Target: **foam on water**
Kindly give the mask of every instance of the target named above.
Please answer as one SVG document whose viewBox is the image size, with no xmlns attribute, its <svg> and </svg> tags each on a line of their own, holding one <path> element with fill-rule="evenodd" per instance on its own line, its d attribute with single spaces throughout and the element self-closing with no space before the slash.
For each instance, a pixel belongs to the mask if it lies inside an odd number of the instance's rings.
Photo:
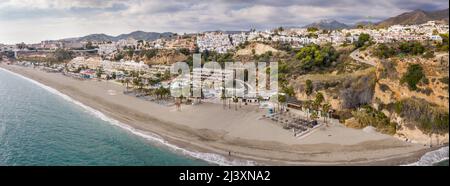
<svg viewBox="0 0 450 186">
<path fill-rule="evenodd" d="M 169 143 L 161 137 L 159 135 L 145 131 L 139 130 L 107 116 L 101 112 L 83 104 L 83 103 L 77 101 L 53 88 L 52 88 L 34 80 L 3 68 L 0 68 L 5 71 L 31 82 L 48 91 L 53 94 L 57 95 L 63 98 L 63 99 L 81 107 L 93 115 L 115 126 L 117 126 L 130 132 L 135 135 L 142 137 L 145 139 L 155 143 L 161 144 L 170 149 L 192 157 L 194 158 L 201 159 L 207 162 L 225 166 L 234 165 L 242 165 L 246 166 L 255 165 L 255 162 L 247 160 L 240 160 L 236 159 L 230 160 L 223 156 L 218 154 L 210 153 L 197 152 L 188 150 Z"/>
<path fill-rule="evenodd" d="M 435 164 L 436 163 L 449 159 L 449 146 L 446 146 L 434 151 L 428 152 L 421 157 L 420 160 L 414 163 L 408 164 L 404 166 L 431 166 Z"/>
</svg>

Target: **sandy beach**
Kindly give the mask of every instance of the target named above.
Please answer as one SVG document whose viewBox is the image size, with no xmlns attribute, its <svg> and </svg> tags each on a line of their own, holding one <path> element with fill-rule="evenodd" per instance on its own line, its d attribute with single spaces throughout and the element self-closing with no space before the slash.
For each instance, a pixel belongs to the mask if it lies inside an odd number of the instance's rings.
<svg viewBox="0 0 450 186">
<path fill-rule="evenodd" d="M 422 155 L 431 149 L 420 144 L 411 144 L 383 134 L 348 128 L 336 123 L 329 126 L 318 128 L 310 134 L 301 138 L 295 137 L 288 131 L 267 120 L 260 118 L 265 112 L 254 106 L 243 106 L 237 110 L 231 109 L 224 109 L 221 104 L 204 103 L 199 105 L 182 105 L 180 112 L 173 106 L 165 106 L 123 94 L 124 86 L 113 82 L 90 80 L 79 80 L 65 76 L 59 73 L 49 73 L 29 68 L 0 63 L 0 67 L 27 77 L 53 88 L 74 99 L 136 129 L 157 134 L 170 143 L 184 149 L 197 152 L 206 152 L 220 154 L 229 159 L 251 160 L 264 165 L 400 165 L 417 161 Z"/>
</svg>

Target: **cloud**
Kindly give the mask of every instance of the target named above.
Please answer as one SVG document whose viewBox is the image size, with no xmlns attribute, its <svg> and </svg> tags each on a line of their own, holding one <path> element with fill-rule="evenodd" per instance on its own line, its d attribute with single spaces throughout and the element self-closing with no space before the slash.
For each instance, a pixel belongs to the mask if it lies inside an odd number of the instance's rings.
<svg viewBox="0 0 450 186">
<path fill-rule="evenodd" d="M 322 19 L 334 19 L 349 24 L 370 19 L 377 21 L 408 11 L 416 9 L 434 10 L 448 8 L 448 1 L 444 0 L 338 0 L 331 1 L 327 0 L 191 0 L 184 1 L 168 0 L 89 0 L 8 0 L 0 2 L 0 42 L 13 43 L 22 41 L 29 42 L 38 42 L 45 39 L 55 39 L 78 36 L 93 33 L 104 33 L 114 35 L 138 30 L 162 32 L 167 31 L 183 33 L 211 30 L 247 30 L 251 28 L 266 29 L 281 26 L 301 26 Z"/>
</svg>

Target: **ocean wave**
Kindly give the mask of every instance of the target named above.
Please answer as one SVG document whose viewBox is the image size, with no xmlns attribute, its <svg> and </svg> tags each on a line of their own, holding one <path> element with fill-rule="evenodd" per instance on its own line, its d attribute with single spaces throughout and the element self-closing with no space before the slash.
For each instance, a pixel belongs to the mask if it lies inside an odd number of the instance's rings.
<svg viewBox="0 0 450 186">
<path fill-rule="evenodd" d="M 206 153 L 187 150 L 170 143 L 169 143 L 160 136 L 156 134 L 134 128 L 119 121 L 114 119 L 107 116 L 101 112 L 82 103 L 74 99 L 69 96 L 64 94 L 53 88 L 32 79 L 6 69 L 0 68 L 12 74 L 22 78 L 35 84 L 53 94 L 57 95 L 70 102 L 81 107 L 87 111 L 94 116 L 113 125 L 121 128 L 133 134 L 141 137 L 149 141 L 160 144 L 182 154 L 211 163 L 224 166 L 237 165 L 249 166 L 257 164 L 255 162 L 248 160 L 244 160 L 236 159 L 230 160 L 224 156 L 218 154 L 210 153 Z"/>
<path fill-rule="evenodd" d="M 424 154 L 417 162 L 405 165 L 406 166 L 431 166 L 435 164 L 436 163 L 449 159 L 449 146 L 446 146 L 434 151 L 431 151 Z"/>
</svg>

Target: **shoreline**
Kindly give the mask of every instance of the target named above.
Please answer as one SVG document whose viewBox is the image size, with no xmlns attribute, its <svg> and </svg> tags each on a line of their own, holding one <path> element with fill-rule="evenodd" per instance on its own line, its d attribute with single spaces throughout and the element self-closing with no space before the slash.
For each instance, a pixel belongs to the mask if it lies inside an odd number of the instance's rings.
<svg viewBox="0 0 450 186">
<path fill-rule="evenodd" d="M 159 106 L 155 103 L 146 102 L 130 96 L 121 95 L 122 102 L 105 101 L 97 92 L 84 92 L 74 85 L 52 82 L 52 78 L 72 83 L 81 82 L 59 74 L 53 74 L 18 66 L 5 66 L 0 63 L 0 67 L 53 89 L 73 100 L 97 112 L 102 115 L 118 122 L 124 126 L 118 126 L 147 139 L 146 134 L 156 134 L 159 138 L 148 139 L 152 141 L 156 141 L 189 156 L 199 159 L 206 160 L 198 155 L 209 155 L 211 159 L 207 162 L 212 162 L 222 165 L 250 165 L 254 163 L 264 165 L 402 165 L 418 161 L 423 154 L 437 148 L 427 148 L 416 144 L 408 144 L 392 138 L 380 139 L 370 139 L 354 144 L 332 144 L 326 141 L 319 143 L 306 143 L 302 144 L 300 139 L 287 139 L 281 128 L 273 132 L 281 137 L 275 141 L 264 139 L 258 141 L 260 134 L 253 134 L 253 139 L 242 139 L 247 136 L 241 134 L 233 128 L 223 132 L 220 126 L 206 126 L 200 121 L 207 122 L 208 118 L 202 116 L 194 117 L 193 122 L 199 122 L 199 126 L 186 124 L 187 126 L 176 122 L 178 117 L 178 121 L 192 119 L 179 116 L 185 111 L 172 113 L 167 116 L 153 117 L 159 113 L 152 114 L 143 113 L 138 109 L 129 108 L 121 103 L 132 104 L 131 101 L 141 104 L 147 104 L 156 109 L 160 107 L 165 112 L 173 112 L 167 107 Z M 222 105 L 212 105 L 206 104 L 187 109 L 204 111 L 216 107 L 222 110 Z M 108 82 L 100 82 L 88 80 L 78 84 L 88 84 L 84 87 L 95 86 L 101 84 L 109 86 Z M 264 128 L 256 128 L 255 133 L 259 131 L 266 132 Z M 244 119 L 243 123 L 254 118 L 241 118 L 236 119 Z M 221 111 L 228 113 L 225 115 L 237 115 L 228 111 Z M 171 121 L 163 120 L 172 117 L 177 117 Z M 233 152 L 231 157 L 227 156 L 229 151 Z M 234 127 L 235 123 L 225 126 Z M 369 158 L 374 153 L 376 157 Z M 110 91 L 105 89 L 99 89 L 103 91 Z M 351 129 L 339 129 L 344 131 Z M 207 107 L 198 109 L 197 107 Z"/>
</svg>

